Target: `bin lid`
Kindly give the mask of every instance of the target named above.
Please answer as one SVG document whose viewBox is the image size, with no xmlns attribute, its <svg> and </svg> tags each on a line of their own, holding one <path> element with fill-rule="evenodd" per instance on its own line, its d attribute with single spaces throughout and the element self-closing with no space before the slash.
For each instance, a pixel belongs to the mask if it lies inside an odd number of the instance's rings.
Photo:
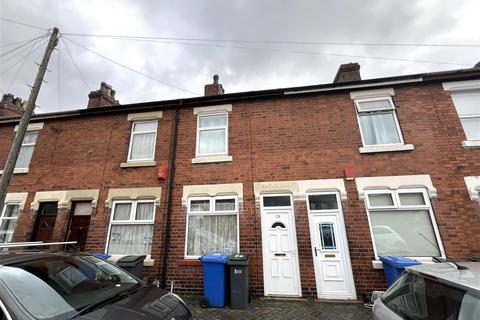
<svg viewBox="0 0 480 320">
<path fill-rule="evenodd" d="M 403 267 L 421 264 L 419 261 L 412 259 L 400 256 L 379 256 L 379 257 L 382 262 L 395 267 Z"/>
<path fill-rule="evenodd" d="M 135 264 L 144 261 L 146 257 L 146 255 L 127 255 L 129 256 L 125 256 L 117 260 L 117 264 L 125 263 L 129 264 L 130 263 Z"/>
<path fill-rule="evenodd" d="M 249 254 L 247 253 L 236 253 L 231 255 L 230 254 L 230 259 L 228 263 L 228 265 L 248 265 L 249 261 Z"/>
<path fill-rule="evenodd" d="M 203 262 L 218 263 L 222 264 L 226 264 L 227 263 L 229 259 L 229 255 L 225 253 L 206 253 L 200 257 L 200 261 Z"/>
</svg>

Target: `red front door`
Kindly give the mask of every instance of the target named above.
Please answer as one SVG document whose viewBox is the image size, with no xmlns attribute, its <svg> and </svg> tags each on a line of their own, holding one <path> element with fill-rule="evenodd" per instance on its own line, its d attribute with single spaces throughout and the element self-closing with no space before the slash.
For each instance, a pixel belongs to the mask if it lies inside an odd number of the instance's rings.
<svg viewBox="0 0 480 320">
<path fill-rule="evenodd" d="M 53 235 L 57 214 L 58 213 L 57 202 L 44 202 L 46 203 L 41 203 L 38 211 L 37 220 L 36 226 L 33 232 L 32 241 L 40 241 L 47 242 L 51 241 Z"/>
<path fill-rule="evenodd" d="M 88 231 L 90 220 L 90 216 L 73 216 L 71 221 L 69 233 L 68 237 L 68 241 L 77 241 L 77 246 L 80 251 L 84 251 L 87 238 Z"/>
</svg>

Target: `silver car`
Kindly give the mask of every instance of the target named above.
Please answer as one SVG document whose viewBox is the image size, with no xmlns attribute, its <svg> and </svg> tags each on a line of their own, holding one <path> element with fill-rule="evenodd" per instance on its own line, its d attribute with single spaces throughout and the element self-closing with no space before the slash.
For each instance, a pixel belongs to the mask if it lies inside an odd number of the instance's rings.
<svg viewBox="0 0 480 320">
<path fill-rule="evenodd" d="M 406 268 L 406 272 L 385 292 L 383 296 L 375 301 L 373 309 L 373 316 L 375 320 L 398 320 L 402 319 L 429 320 L 476 320 L 480 319 L 480 262 L 457 263 L 459 267 L 452 263 L 423 264 Z"/>
</svg>

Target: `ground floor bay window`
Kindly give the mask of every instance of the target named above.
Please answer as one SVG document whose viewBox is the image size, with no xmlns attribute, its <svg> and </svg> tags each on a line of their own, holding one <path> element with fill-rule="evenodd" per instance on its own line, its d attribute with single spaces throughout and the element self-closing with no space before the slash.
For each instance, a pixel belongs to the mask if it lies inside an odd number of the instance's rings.
<svg viewBox="0 0 480 320">
<path fill-rule="evenodd" d="M 215 253 L 219 252 L 226 253 L 233 253 L 238 252 L 239 248 L 238 223 L 238 208 L 237 199 L 233 197 L 197 197 L 188 199 L 186 243 L 185 254 L 186 258 L 197 258 L 205 253 Z"/>
<path fill-rule="evenodd" d="M 375 251 L 376 259 L 381 256 L 430 257 L 438 257 L 442 256 L 442 246 L 438 230 L 426 189 L 407 189 L 394 191 L 388 190 L 373 190 L 365 192 L 365 198 L 370 226 Z"/>
<path fill-rule="evenodd" d="M 114 201 L 111 214 L 108 239 L 106 252 L 112 256 L 135 255 L 146 255 L 148 259 L 151 253 L 151 249 L 153 232 L 155 209 L 155 202 L 152 200 L 142 200 L 140 201 Z"/>
</svg>

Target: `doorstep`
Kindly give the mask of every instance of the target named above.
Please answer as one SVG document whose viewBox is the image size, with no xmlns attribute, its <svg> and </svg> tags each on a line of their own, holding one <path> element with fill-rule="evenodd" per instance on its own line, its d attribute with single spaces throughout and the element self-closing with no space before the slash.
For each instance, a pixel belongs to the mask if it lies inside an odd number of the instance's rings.
<svg viewBox="0 0 480 320">
<path fill-rule="evenodd" d="M 315 299 L 314 302 L 318 304 L 363 304 L 364 302 L 360 300 L 356 299 Z"/>
</svg>

